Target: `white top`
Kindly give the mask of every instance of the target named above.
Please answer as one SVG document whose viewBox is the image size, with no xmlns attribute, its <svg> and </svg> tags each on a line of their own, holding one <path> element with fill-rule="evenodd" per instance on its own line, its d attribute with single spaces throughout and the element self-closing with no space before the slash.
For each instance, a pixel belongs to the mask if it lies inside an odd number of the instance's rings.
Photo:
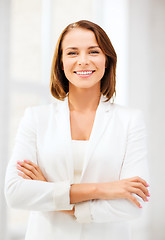
<svg viewBox="0 0 165 240">
<path fill-rule="evenodd" d="M 74 183 L 79 183 L 80 181 L 80 179 L 83 167 L 85 155 L 87 146 L 88 140 L 87 141 L 85 140 L 72 140 L 72 150 L 73 154 L 74 168 Z"/>
</svg>

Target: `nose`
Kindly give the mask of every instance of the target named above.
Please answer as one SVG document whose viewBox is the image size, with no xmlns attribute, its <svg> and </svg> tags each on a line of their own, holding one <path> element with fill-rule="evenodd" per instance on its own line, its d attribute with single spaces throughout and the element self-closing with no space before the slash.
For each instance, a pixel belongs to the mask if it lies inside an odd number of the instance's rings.
<svg viewBox="0 0 165 240">
<path fill-rule="evenodd" d="M 82 66 L 88 65 L 89 64 L 89 60 L 87 54 L 83 53 L 81 54 L 79 54 L 78 59 L 78 64 Z"/>
</svg>

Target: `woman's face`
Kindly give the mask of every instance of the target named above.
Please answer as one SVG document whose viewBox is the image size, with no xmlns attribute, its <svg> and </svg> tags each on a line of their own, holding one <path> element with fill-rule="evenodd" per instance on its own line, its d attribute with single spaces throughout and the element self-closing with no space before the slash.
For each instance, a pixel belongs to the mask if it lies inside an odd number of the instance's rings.
<svg viewBox="0 0 165 240">
<path fill-rule="evenodd" d="M 89 88 L 95 86 L 97 83 L 100 87 L 100 81 L 105 73 L 105 69 L 106 57 L 100 48 L 96 40 L 95 36 L 93 32 L 89 30 L 80 28 L 76 28 L 69 31 L 64 38 L 62 44 L 62 63 L 64 72 L 66 77 L 69 81 L 69 85 L 71 84 L 79 88 Z"/>
</svg>

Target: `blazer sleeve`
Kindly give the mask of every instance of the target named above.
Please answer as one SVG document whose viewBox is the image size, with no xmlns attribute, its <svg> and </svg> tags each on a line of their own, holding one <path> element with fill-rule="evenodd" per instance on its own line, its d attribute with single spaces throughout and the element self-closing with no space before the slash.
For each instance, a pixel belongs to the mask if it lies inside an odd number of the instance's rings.
<svg viewBox="0 0 165 240">
<path fill-rule="evenodd" d="M 15 208 L 40 211 L 48 211 L 71 210 L 73 206 L 70 202 L 70 184 L 68 181 L 54 182 L 46 182 L 34 180 L 30 180 L 24 179 L 18 175 L 17 168 L 17 161 L 27 159 L 32 161 L 37 165 L 37 150 L 36 143 L 37 139 L 36 134 L 37 130 L 33 112 L 33 108 L 27 108 L 20 124 L 18 130 L 16 138 L 16 142 L 13 153 L 8 165 L 6 173 L 5 184 L 5 194 L 8 205 Z"/>
<path fill-rule="evenodd" d="M 136 110 L 132 112 L 130 121 L 128 129 L 127 139 L 125 153 L 120 175 L 120 179 L 124 179 L 132 177 L 138 176 L 144 179 L 148 182 L 149 181 L 149 177 L 147 161 L 147 155 L 146 134 L 146 130 L 141 111 Z M 123 221 L 133 219 L 141 216 L 143 209 L 139 208 L 130 201 L 126 199 L 118 199 L 114 200 L 94 200 L 82 203 L 76 204 L 75 208 L 75 212 L 76 216 L 78 222 L 110 222 Z M 146 203 L 139 196 L 135 195 L 135 196 L 139 201 L 143 208 Z"/>
</svg>

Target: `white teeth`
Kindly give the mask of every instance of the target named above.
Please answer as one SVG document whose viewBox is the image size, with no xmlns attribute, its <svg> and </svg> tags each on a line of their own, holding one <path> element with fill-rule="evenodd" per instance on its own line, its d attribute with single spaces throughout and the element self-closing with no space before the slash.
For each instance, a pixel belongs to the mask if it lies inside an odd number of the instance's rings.
<svg viewBox="0 0 165 240">
<path fill-rule="evenodd" d="M 92 71 L 84 71 L 80 72 L 75 72 L 79 75 L 87 75 L 92 73 Z"/>
</svg>

